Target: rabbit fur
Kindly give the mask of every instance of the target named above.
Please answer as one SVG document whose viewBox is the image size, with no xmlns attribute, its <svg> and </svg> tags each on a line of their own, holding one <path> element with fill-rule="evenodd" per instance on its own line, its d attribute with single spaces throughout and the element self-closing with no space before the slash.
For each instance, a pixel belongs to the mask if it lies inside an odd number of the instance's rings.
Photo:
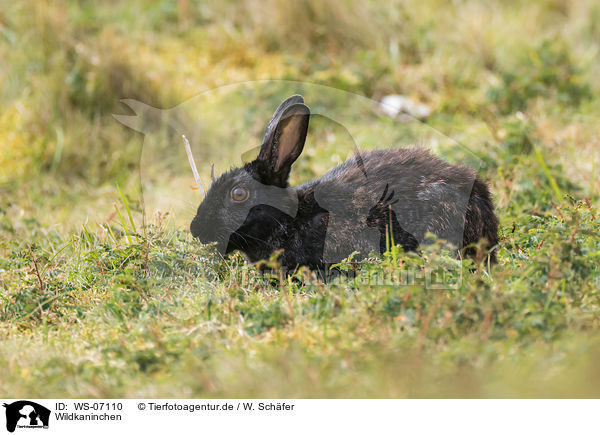
<svg viewBox="0 0 600 435">
<path fill-rule="evenodd" d="M 291 167 L 303 150 L 309 125 L 310 111 L 299 94 L 285 100 L 277 109 L 267 127 L 258 157 L 240 168 L 232 169 L 213 181 L 190 226 L 191 234 L 202 243 L 216 243 L 222 255 L 236 250 L 243 251 L 252 262 L 267 259 L 275 252 L 280 251 L 278 259 L 282 267 L 293 270 L 299 266 L 307 266 L 315 270 L 323 270 L 358 250 L 358 260 L 374 251 L 384 252 L 390 239 L 407 251 L 416 251 L 427 239 L 428 232 L 453 244 L 467 256 L 481 260 L 485 256 L 495 263 L 496 257 L 493 247 L 498 243 L 498 222 L 488 186 L 471 168 L 446 162 L 421 148 L 394 148 L 360 152 L 319 178 L 294 187 L 289 187 L 288 180 Z"/>
</svg>

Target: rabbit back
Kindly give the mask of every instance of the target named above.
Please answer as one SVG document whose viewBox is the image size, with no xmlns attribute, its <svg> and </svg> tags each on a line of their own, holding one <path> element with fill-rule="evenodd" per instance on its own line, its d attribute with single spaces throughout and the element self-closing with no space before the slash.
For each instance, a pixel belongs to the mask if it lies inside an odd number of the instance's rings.
<svg viewBox="0 0 600 435">
<path fill-rule="evenodd" d="M 487 185 L 468 167 L 449 163 L 420 148 L 402 148 L 377 150 L 357 154 L 331 170 L 319 179 L 299 186 L 298 190 L 304 193 L 311 192 L 318 205 L 329 213 L 323 252 L 323 262 L 330 263 L 338 261 L 355 251 L 360 251 L 362 258 L 372 251 L 383 251 L 385 246 L 385 232 L 391 232 L 394 242 L 402 245 L 405 250 L 415 250 L 418 245 L 424 243 L 428 232 L 461 248 L 486 238 L 489 247 L 497 243 L 497 220 Z"/>
</svg>

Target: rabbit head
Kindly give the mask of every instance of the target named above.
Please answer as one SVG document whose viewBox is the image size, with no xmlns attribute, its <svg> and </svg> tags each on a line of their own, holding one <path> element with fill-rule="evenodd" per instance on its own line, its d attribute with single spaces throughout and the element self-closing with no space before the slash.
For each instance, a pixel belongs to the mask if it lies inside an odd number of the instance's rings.
<svg viewBox="0 0 600 435">
<path fill-rule="evenodd" d="M 253 260 L 264 258 L 265 252 L 271 252 L 276 246 L 274 238 L 286 231 L 286 222 L 290 222 L 297 213 L 298 199 L 296 191 L 288 186 L 288 179 L 291 167 L 303 150 L 308 128 L 310 112 L 301 96 L 295 95 L 285 100 L 277 109 L 267 127 L 258 157 L 240 168 L 232 169 L 213 181 L 190 226 L 191 234 L 203 243 L 217 243 L 217 249 L 223 254 L 235 250 L 242 250 Z"/>
</svg>

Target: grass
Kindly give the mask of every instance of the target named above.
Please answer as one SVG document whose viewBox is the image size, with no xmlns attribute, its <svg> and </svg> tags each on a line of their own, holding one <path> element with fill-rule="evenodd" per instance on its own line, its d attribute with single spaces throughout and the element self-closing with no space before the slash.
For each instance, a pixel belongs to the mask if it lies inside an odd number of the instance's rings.
<svg viewBox="0 0 600 435">
<path fill-rule="evenodd" d="M 250 0 L 237 3 L 139 0 L 113 6 L 91 2 L 0 2 L 0 81 L 0 145 L 0 396 L 20 397 L 599 397 L 597 362 L 600 351 L 600 243 L 598 122 L 600 9 L 594 1 L 487 2 L 463 1 L 452 5 L 436 0 L 364 4 L 351 1 L 345 9 L 330 1 L 270 2 L 267 9 Z M 314 118 L 306 152 L 293 170 L 294 184 L 319 175 L 345 157 L 343 145 L 353 141 L 366 148 L 395 143 L 425 142 L 446 158 L 462 160 L 455 152 L 468 148 L 479 161 L 481 175 L 490 181 L 502 226 L 497 266 L 456 263 L 441 244 L 434 244 L 418 257 L 394 248 L 359 265 L 357 279 L 336 283 L 265 280 L 238 255 L 222 260 L 211 248 L 197 244 L 167 208 L 154 213 L 147 181 L 168 180 L 159 198 L 193 183 L 182 146 L 179 166 L 141 151 L 172 134 L 161 129 L 152 140 L 122 126 L 110 114 L 131 114 L 118 100 L 129 97 L 159 108 L 170 108 L 202 91 L 236 81 L 281 79 L 326 85 L 371 98 L 400 92 L 433 108 L 426 125 L 400 125 L 371 117 L 336 93 L 316 105 L 326 113 L 341 112 L 345 126 Z M 207 139 L 199 168 L 202 176 L 227 143 L 228 158 L 214 162 L 218 173 L 259 142 L 267 113 L 288 90 L 289 81 L 278 88 L 250 88 L 239 94 L 208 94 L 213 141 Z M 423 278 L 433 270 L 451 270 L 461 285 L 445 291 L 429 288 Z M 420 273 L 408 285 L 373 284 L 373 280 L 409 272 Z M 464 147 L 445 149 L 447 137 Z M 321 92 L 304 88 L 314 103 Z M 307 280 L 306 271 L 298 271 L 298 280 Z"/>
</svg>

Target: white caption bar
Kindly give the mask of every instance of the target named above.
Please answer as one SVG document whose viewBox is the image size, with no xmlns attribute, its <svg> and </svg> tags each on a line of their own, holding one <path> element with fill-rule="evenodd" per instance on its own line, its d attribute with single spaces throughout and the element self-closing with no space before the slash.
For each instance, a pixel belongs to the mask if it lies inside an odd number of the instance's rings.
<svg viewBox="0 0 600 435">
<path fill-rule="evenodd" d="M 469 434 L 544 433 L 579 433 L 596 431 L 598 426 L 596 414 L 600 406 L 600 400 L 297 400 L 167 399 L 87 400 L 2 399 L 3 404 L 0 433 L 5 430 L 21 435 L 34 434 L 99 434 L 142 433 L 146 434 L 185 433 L 293 434 L 330 433 L 354 434 L 395 433 Z"/>
</svg>

